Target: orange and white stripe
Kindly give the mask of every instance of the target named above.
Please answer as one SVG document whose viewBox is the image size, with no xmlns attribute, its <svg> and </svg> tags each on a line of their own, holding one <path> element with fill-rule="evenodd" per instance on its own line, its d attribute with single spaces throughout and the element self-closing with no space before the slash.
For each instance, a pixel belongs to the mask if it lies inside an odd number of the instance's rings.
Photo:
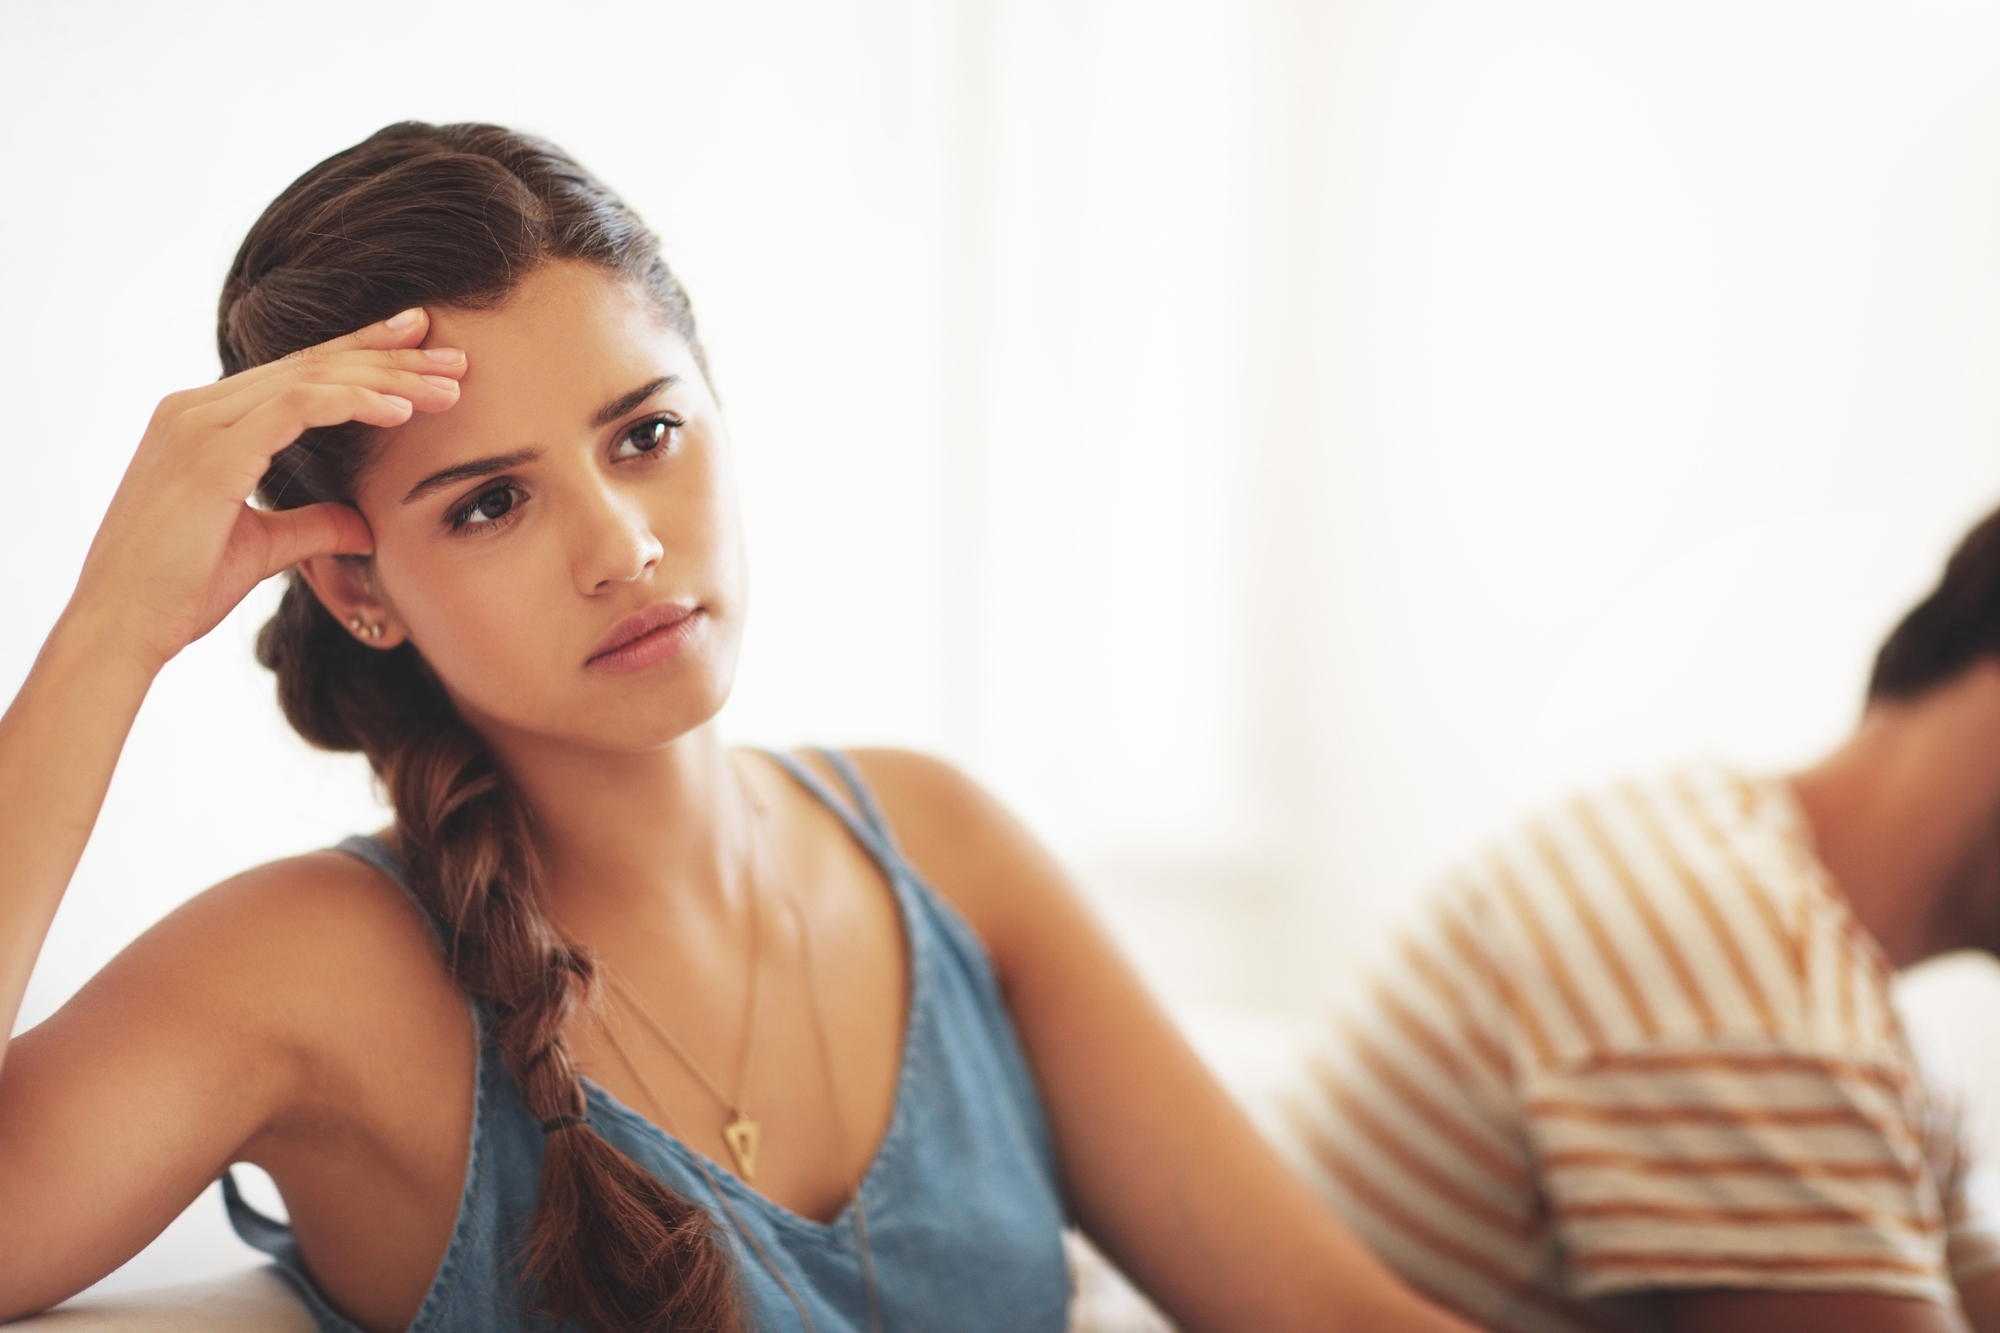
<svg viewBox="0 0 2000 1333">
<path fill-rule="evenodd" d="M 1648 1328 L 1647 1291 L 1714 1286 L 1866 1291 L 1952 1302 L 1955 1283 L 2000 1263 L 2000 1244 L 1976 1219 L 1966 1197 L 1968 1162 L 1955 1121 L 1927 1092 L 1889 996 L 1890 970 L 1812 855 L 1807 827 L 1785 784 L 1706 766 L 1588 794 L 1527 822 L 1450 877 L 1331 1022 L 1288 1108 L 1295 1162 L 1363 1238 L 1413 1283 L 1492 1329 L 1526 1332 Z"/>
</svg>

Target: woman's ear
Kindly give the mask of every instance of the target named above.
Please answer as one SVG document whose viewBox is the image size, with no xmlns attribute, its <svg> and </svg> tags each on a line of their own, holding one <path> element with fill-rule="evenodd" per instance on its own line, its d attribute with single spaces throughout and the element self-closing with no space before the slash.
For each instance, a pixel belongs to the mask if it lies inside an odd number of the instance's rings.
<svg viewBox="0 0 2000 1333">
<path fill-rule="evenodd" d="M 391 649 L 403 643 L 407 636 L 397 620 L 374 594 L 370 556 L 328 556 L 311 557 L 296 567 L 321 604 L 355 639 L 372 648 Z"/>
</svg>

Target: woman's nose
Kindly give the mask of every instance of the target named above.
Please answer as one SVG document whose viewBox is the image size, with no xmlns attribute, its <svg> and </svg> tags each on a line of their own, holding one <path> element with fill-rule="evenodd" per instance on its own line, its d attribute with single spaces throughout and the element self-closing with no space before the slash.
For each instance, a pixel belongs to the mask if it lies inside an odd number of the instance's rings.
<svg viewBox="0 0 2000 1333">
<path fill-rule="evenodd" d="M 579 592 L 591 595 L 641 576 L 659 562 L 664 548 L 655 536 L 647 514 L 636 499 L 602 488 L 593 488 L 583 510 L 575 544 L 574 564 Z"/>
</svg>

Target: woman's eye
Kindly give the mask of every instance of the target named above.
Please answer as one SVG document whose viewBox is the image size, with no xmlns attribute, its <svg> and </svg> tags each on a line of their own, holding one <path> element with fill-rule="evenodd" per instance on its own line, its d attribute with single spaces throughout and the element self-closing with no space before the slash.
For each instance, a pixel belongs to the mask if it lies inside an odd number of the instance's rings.
<svg viewBox="0 0 2000 1333">
<path fill-rule="evenodd" d="M 469 504 L 460 509 L 455 516 L 455 527 L 464 527 L 490 523 L 506 516 L 512 509 L 516 501 L 516 489 L 510 485 L 493 487 L 481 493 Z"/>
<path fill-rule="evenodd" d="M 674 432 L 685 423 L 674 416 L 662 416 L 638 423 L 628 429 L 619 437 L 614 452 L 614 458 L 628 459 L 671 449 Z"/>
</svg>

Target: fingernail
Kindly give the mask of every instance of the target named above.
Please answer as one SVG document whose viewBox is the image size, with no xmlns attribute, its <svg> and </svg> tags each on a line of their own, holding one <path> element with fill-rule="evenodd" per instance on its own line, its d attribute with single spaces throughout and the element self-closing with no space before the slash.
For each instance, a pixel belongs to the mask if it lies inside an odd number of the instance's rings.
<svg viewBox="0 0 2000 1333">
<path fill-rule="evenodd" d="M 454 348 L 430 348 L 424 350 L 426 355 L 435 362 L 451 365 L 464 363 L 465 355 L 462 350 Z"/>
<path fill-rule="evenodd" d="M 382 396 L 386 402 L 399 407 L 405 415 L 413 412 L 414 406 L 411 400 L 396 395 L 384 394 Z"/>
<path fill-rule="evenodd" d="M 412 308 L 395 315 L 386 322 L 386 326 L 389 330 L 398 332 L 406 330 L 414 326 L 423 313 L 421 308 Z"/>
<path fill-rule="evenodd" d="M 457 380 L 445 376 L 431 375 L 426 374 L 422 376 L 424 380 L 437 388 L 455 390 L 459 387 Z"/>
</svg>

